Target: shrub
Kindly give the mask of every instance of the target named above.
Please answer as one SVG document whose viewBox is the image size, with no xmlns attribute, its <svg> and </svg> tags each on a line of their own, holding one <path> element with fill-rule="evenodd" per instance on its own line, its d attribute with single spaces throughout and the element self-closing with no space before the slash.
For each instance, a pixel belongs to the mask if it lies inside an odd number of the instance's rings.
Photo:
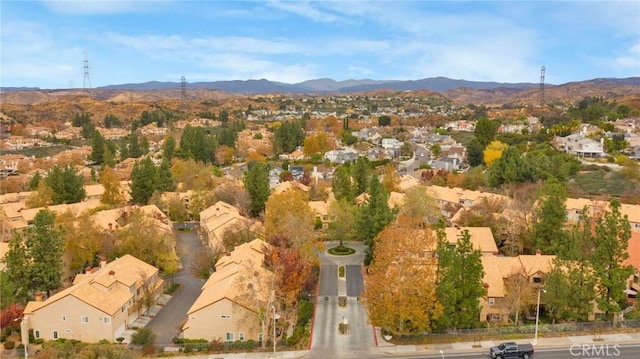
<svg viewBox="0 0 640 359">
<path fill-rule="evenodd" d="M 343 266 L 339 266 L 338 269 L 338 275 L 340 278 L 344 278 L 345 276 L 345 267 Z"/>
<path fill-rule="evenodd" d="M 42 338 L 37 338 L 39 339 L 35 339 L 33 342 L 33 344 L 39 345 L 44 343 L 44 339 Z"/>
<path fill-rule="evenodd" d="M 107 339 L 102 339 L 97 343 L 101 345 L 106 345 L 111 344 Z"/>
<path fill-rule="evenodd" d="M 177 290 L 180 286 L 180 284 L 178 283 L 172 283 L 165 291 L 164 293 L 169 295 L 173 295 Z"/>
<path fill-rule="evenodd" d="M 220 352 L 225 348 L 224 344 L 221 339 L 222 338 L 218 338 L 212 340 L 209 346 L 209 350 L 213 352 Z"/>
<path fill-rule="evenodd" d="M 154 344 L 155 340 L 155 335 L 152 330 L 144 328 L 143 328 L 136 330 L 136 333 L 132 334 L 131 339 L 131 343 L 135 345 L 150 345 Z"/>
<path fill-rule="evenodd" d="M 10 340 L 8 340 L 4 342 L 4 349 L 11 350 L 9 349 L 14 349 L 15 345 L 15 342 Z"/>
<path fill-rule="evenodd" d="M 120 337 L 116 338 L 116 340 L 118 343 L 122 343 L 123 342 L 125 338 L 123 337 Z"/>
</svg>

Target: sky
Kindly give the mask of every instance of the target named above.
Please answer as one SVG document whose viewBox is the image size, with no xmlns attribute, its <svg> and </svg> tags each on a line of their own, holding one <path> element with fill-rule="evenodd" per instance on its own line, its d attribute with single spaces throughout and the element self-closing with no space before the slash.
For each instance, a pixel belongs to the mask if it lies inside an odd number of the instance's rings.
<svg viewBox="0 0 640 359">
<path fill-rule="evenodd" d="M 84 86 L 84 59 L 88 60 L 91 87 L 152 81 L 180 82 L 181 75 L 189 82 L 260 79 L 289 83 L 321 78 L 335 79 L 414 80 L 438 76 L 475 81 L 518 82 L 539 83 L 542 65 L 546 67 L 545 83 L 556 84 L 600 78 L 640 77 L 640 1 L 391 1 L 373 0 L 307 1 L 291 0 L 231 1 L 142 0 L 64 1 L 2 0 L 0 4 L 0 87 L 80 88 Z"/>
</svg>

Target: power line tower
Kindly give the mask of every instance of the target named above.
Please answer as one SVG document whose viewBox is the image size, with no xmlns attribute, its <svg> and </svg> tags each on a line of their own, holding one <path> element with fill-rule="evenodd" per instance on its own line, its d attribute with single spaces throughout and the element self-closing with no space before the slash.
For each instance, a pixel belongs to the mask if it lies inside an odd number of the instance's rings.
<svg viewBox="0 0 640 359">
<path fill-rule="evenodd" d="M 540 95 L 540 106 L 543 107 L 544 107 L 545 103 L 544 86 L 545 76 L 545 66 L 542 66 L 541 69 L 539 93 Z"/>
<path fill-rule="evenodd" d="M 84 75 L 83 88 L 88 89 L 92 88 L 91 87 L 91 84 L 89 72 L 89 67 L 87 54 L 85 51 L 84 56 Z"/>
</svg>

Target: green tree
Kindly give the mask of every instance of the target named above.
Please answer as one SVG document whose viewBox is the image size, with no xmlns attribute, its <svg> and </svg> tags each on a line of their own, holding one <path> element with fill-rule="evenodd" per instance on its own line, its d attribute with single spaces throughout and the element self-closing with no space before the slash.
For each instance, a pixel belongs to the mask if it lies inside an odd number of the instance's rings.
<svg viewBox="0 0 640 359">
<path fill-rule="evenodd" d="M 468 230 L 463 231 L 456 246 L 450 246 L 443 232 L 439 229 L 437 250 L 438 258 L 438 281 L 436 290 L 438 299 L 443 308 L 443 315 L 438 319 L 437 324 L 442 329 L 449 328 L 456 330 L 462 328 L 473 328 L 478 326 L 480 313 L 480 298 L 486 295 L 486 290 L 483 282 L 484 272 L 481 260 L 481 253 L 478 249 L 474 250 L 471 240 L 471 236 Z"/>
<path fill-rule="evenodd" d="M 10 305 L 18 302 L 18 298 L 16 295 L 17 291 L 12 280 L 11 280 L 6 272 L 3 269 L 0 273 L 0 312 L 6 308 Z"/>
<path fill-rule="evenodd" d="M 29 183 L 29 190 L 32 191 L 36 190 L 37 189 L 39 184 L 42 179 L 42 174 L 41 176 L 40 171 L 36 171 L 36 172 L 31 179 Z"/>
<path fill-rule="evenodd" d="M 254 162 L 250 164 L 249 169 L 245 174 L 244 179 L 244 185 L 249 195 L 251 203 L 250 206 L 250 212 L 251 216 L 256 217 L 264 211 L 266 202 L 269 197 L 270 191 L 268 173 L 268 167 L 265 163 L 259 162 Z"/>
<path fill-rule="evenodd" d="M 373 175 L 373 170 L 372 165 L 368 158 L 364 156 L 360 156 L 351 167 L 352 171 L 351 174 L 354 181 L 355 187 L 355 197 L 365 192 L 369 188 L 369 184 Z"/>
<path fill-rule="evenodd" d="M 163 145 L 163 159 L 167 159 L 170 162 L 173 157 L 175 152 L 176 142 L 174 137 L 170 135 L 165 138 Z"/>
<path fill-rule="evenodd" d="M 47 210 L 40 210 L 34 218 L 33 225 L 27 228 L 23 234 L 16 234 L 10 242 L 8 252 L 6 256 L 6 262 L 9 278 L 16 288 L 20 288 L 17 296 L 23 301 L 37 291 L 49 291 L 58 289 L 61 284 L 62 266 L 62 257 L 64 250 L 64 231 L 55 225 L 55 214 Z"/>
<path fill-rule="evenodd" d="M 342 199 L 331 202 L 329 206 L 328 215 L 332 219 L 329 223 L 326 232 L 326 237 L 332 240 L 339 240 L 341 245 L 343 245 L 343 241 L 348 241 L 356 238 L 355 227 L 355 215 L 357 208 L 354 204 L 346 199 Z"/>
<path fill-rule="evenodd" d="M 139 204 L 146 205 L 156 189 L 158 185 L 158 179 L 157 168 L 149 157 L 146 158 L 134 164 L 131 174 L 131 202 Z"/>
<path fill-rule="evenodd" d="M 351 176 L 350 164 L 346 163 L 341 165 L 336 168 L 332 181 L 332 191 L 337 201 L 343 199 L 351 203 L 355 200 L 356 194 L 356 186 Z"/>
<path fill-rule="evenodd" d="M 53 191 L 52 199 L 53 204 L 72 203 L 76 203 L 81 201 L 85 198 L 86 194 L 83 184 L 83 178 L 74 167 L 68 166 L 61 168 L 56 165 L 48 171 L 45 182 Z"/>
<path fill-rule="evenodd" d="M 203 127 L 194 127 L 187 125 L 183 131 L 180 141 L 179 148 L 184 157 L 188 159 L 192 159 L 206 163 L 212 163 L 214 151 L 218 145 L 218 143 L 214 136 L 208 135 Z"/>
<path fill-rule="evenodd" d="M 467 161 L 471 167 L 475 167 L 479 166 L 483 164 L 484 152 L 484 147 L 477 138 L 474 138 L 467 147 Z"/>
<path fill-rule="evenodd" d="M 545 253 L 557 253 L 565 242 L 568 235 L 563 227 L 566 220 L 566 204 L 567 194 L 565 185 L 553 179 L 546 182 L 542 189 L 538 206 L 535 211 L 536 217 L 532 233 L 533 237 L 534 249 L 540 249 Z"/>
<path fill-rule="evenodd" d="M 105 140 L 103 136 L 97 131 L 95 131 L 92 137 L 92 148 L 90 157 L 91 161 L 98 165 L 102 164 L 104 155 L 105 145 Z"/>
<path fill-rule="evenodd" d="M 391 117 L 387 115 L 383 115 L 378 118 L 378 125 L 381 126 L 390 126 L 391 122 Z"/>
<path fill-rule="evenodd" d="M 624 302 L 625 298 L 624 292 L 626 280 L 633 272 L 633 268 L 629 265 L 622 265 L 629 256 L 627 250 L 629 238 L 631 237 L 631 229 L 627 216 L 620 213 L 620 201 L 614 199 L 609 204 L 609 211 L 605 212 L 603 216 L 597 219 L 595 231 L 595 248 L 591 256 L 592 265 L 597 279 L 596 290 L 596 302 L 599 309 L 605 313 L 605 318 L 609 320 L 620 311 L 620 303 Z"/>
<path fill-rule="evenodd" d="M 109 128 L 122 126 L 122 123 L 120 119 L 116 116 L 112 114 L 107 114 L 104 119 L 103 122 L 105 128 Z"/>
<path fill-rule="evenodd" d="M 274 133 L 273 144 L 273 149 L 275 154 L 288 153 L 295 151 L 297 146 L 302 145 L 305 135 L 301 121 L 294 121 L 292 122 L 283 122 L 281 126 L 277 128 Z"/>
<path fill-rule="evenodd" d="M 497 124 L 493 121 L 485 117 L 479 119 L 476 123 L 474 132 L 476 138 L 484 148 L 485 147 L 494 140 L 497 133 Z"/>
<path fill-rule="evenodd" d="M 140 148 L 139 138 L 137 134 L 133 130 L 129 137 L 129 144 L 128 148 L 129 156 L 132 158 L 137 158 L 141 157 L 143 153 L 141 147 Z"/>
<path fill-rule="evenodd" d="M 157 190 L 163 192 L 168 192 L 175 191 L 176 187 L 175 183 L 174 183 L 170 165 L 168 159 L 164 158 L 163 159 L 160 166 L 157 170 Z"/>
<path fill-rule="evenodd" d="M 393 220 L 394 215 L 388 204 L 389 193 L 388 193 L 375 175 L 371 180 L 369 192 L 369 197 L 357 212 L 356 219 L 356 228 L 359 239 L 363 240 L 366 246 L 365 253 L 365 265 L 369 265 L 373 257 L 375 244 L 374 239 L 379 232 L 389 223 Z"/>
<path fill-rule="evenodd" d="M 500 158 L 496 159 L 488 170 L 488 181 L 490 186 L 497 187 L 506 184 L 529 182 L 533 181 L 534 176 L 534 172 L 530 162 L 523 159 L 518 149 L 513 146 L 508 146 L 503 152 Z"/>
</svg>

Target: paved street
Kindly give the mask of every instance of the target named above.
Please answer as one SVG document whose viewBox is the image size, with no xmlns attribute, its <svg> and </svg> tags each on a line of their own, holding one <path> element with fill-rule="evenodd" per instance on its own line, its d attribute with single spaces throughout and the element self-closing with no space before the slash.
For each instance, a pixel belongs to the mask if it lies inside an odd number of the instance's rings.
<svg viewBox="0 0 640 359">
<path fill-rule="evenodd" d="M 356 254 L 349 256 L 333 256 L 325 252 L 320 254 L 321 270 L 319 289 L 316 307 L 311 349 L 307 357 L 312 358 L 363 358 L 377 354 L 375 343 L 373 327 L 368 322 L 365 309 L 358 300 L 363 287 L 363 281 L 361 269 L 364 256 L 364 245 L 360 243 L 349 243 L 349 246 L 357 250 Z M 344 308 L 338 305 L 338 293 L 345 293 L 347 297 L 347 304 Z M 348 323 L 348 334 L 340 334 L 338 328 L 340 323 Z M 345 279 L 338 279 L 338 265 L 345 265 Z M 327 243 L 327 249 L 334 247 L 339 243 Z"/>
<path fill-rule="evenodd" d="M 186 314 L 188 310 L 200 294 L 200 288 L 204 284 L 204 280 L 196 278 L 189 273 L 191 258 L 202 246 L 195 231 L 190 231 L 186 232 L 178 231 L 177 250 L 182 262 L 183 270 L 174 276 L 174 281 L 180 284 L 180 288 L 164 307 L 149 323 L 146 327 L 152 330 L 156 335 L 156 344 L 161 345 L 168 345 L 172 344 L 171 339 L 177 336 L 181 333 L 181 327 L 187 318 Z"/>
</svg>

